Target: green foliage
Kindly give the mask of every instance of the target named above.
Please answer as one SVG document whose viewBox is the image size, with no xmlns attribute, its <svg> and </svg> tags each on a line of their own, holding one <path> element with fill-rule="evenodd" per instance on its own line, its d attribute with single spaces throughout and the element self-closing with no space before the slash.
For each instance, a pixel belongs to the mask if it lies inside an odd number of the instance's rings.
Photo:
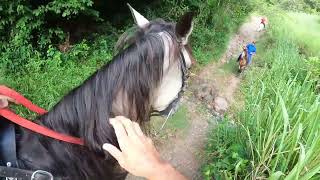
<svg viewBox="0 0 320 180">
<path fill-rule="evenodd" d="M 209 164 L 204 167 L 204 175 L 209 179 L 213 177 L 220 179 L 310 179 L 319 179 L 320 163 L 320 130 L 319 121 L 320 117 L 319 100 L 320 96 L 316 92 L 315 87 L 315 83 L 318 77 L 319 66 L 313 67 L 309 67 L 315 65 L 319 65 L 318 58 L 310 58 L 308 61 L 304 60 L 304 55 L 299 53 L 300 40 L 288 32 L 292 31 L 289 26 L 285 26 L 283 22 L 287 21 L 288 16 L 282 16 L 279 14 L 275 14 L 269 17 L 270 21 L 270 28 L 266 38 L 259 43 L 258 48 L 268 50 L 257 55 L 256 60 L 263 66 L 255 66 L 245 73 L 245 81 L 242 85 L 241 90 L 245 97 L 245 109 L 237 114 L 237 118 L 235 124 L 230 128 L 223 124 L 219 125 L 210 139 L 208 148 L 208 152 L 217 152 L 222 146 L 222 150 L 229 152 L 221 156 L 216 155 L 210 156 Z M 230 160 L 229 153 L 235 153 L 241 155 L 239 160 L 235 161 Z M 220 144 L 216 143 L 217 139 L 223 139 Z M 227 167 L 219 166 L 222 163 L 227 163 Z M 312 49 L 306 48 L 307 55 Z M 223 133 L 218 129 L 224 129 Z M 240 170 L 235 170 L 240 166 Z M 305 35 L 307 39 L 308 34 Z M 238 165 L 239 162 L 242 166 Z M 233 147 L 239 147 L 239 149 Z"/>
<path fill-rule="evenodd" d="M 198 19 L 194 33 L 194 37 L 193 41 L 194 43 L 195 53 L 197 56 L 197 60 L 201 63 L 208 63 L 213 59 L 218 60 L 220 56 L 225 50 L 231 34 L 236 31 L 243 21 L 249 15 L 253 8 L 249 0 L 243 1 L 232 0 L 230 1 L 212 0 L 208 0 L 207 3 L 199 2 L 199 14 Z"/>
<path fill-rule="evenodd" d="M 315 79 L 319 79 L 320 77 L 320 57 L 310 57 L 310 58 L 306 60 L 307 66 L 308 64 L 308 69 L 310 70 L 312 75 L 313 75 Z"/>
<path fill-rule="evenodd" d="M 295 39 L 299 46 L 300 53 L 304 54 L 308 56 L 319 56 L 320 58 L 320 50 L 319 52 L 320 46 L 320 30 L 319 32 L 320 26 L 320 16 L 307 14 L 303 13 L 287 13 L 288 17 L 282 20 L 283 25 L 288 26 L 288 30 L 287 31 L 288 35 Z"/>
<path fill-rule="evenodd" d="M 320 11 L 320 1 L 316 0 L 266 0 L 266 2 L 267 2 L 274 5 L 279 5 L 279 7 L 285 10 L 300 12 L 317 13 L 319 13 Z"/>
<path fill-rule="evenodd" d="M 115 39 L 108 36 L 100 36 L 95 43 L 89 45 L 88 41 L 84 41 L 72 47 L 70 51 L 66 53 L 61 52 L 52 46 L 49 46 L 46 55 L 45 61 L 40 55 L 31 57 L 25 65 L 26 71 L 21 71 L 14 73 L 9 73 L 5 71 L 4 67 L 0 68 L 0 84 L 4 84 L 19 91 L 33 102 L 38 105 L 46 109 L 50 109 L 61 97 L 73 88 L 79 85 L 106 62 L 112 59 L 112 50 Z M 21 113 L 25 116 L 30 117 L 31 113 L 22 108 L 18 108 L 17 112 Z"/>
<path fill-rule="evenodd" d="M 211 132 L 209 141 L 207 147 L 207 152 L 209 161 L 202 170 L 205 180 L 218 179 L 216 180 L 225 179 L 231 179 L 233 175 L 240 174 L 244 174 L 247 165 L 248 167 L 250 152 L 245 151 L 246 145 L 242 138 L 241 130 L 237 127 L 230 123 L 229 119 L 226 118 L 219 124 L 220 125 Z M 244 179 L 244 176 L 240 175 L 241 179 Z"/>
<path fill-rule="evenodd" d="M 168 119 L 167 128 L 172 129 L 178 129 L 182 130 L 187 128 L 188 124 L 187 115 L 188 111 L 186 106 L 185 105 L 181 105 L 183 106 L 180 106 L 176 113 L 171 117 Z"/>
<path fill-rule="evenodd" d="M 48 21 L 56 18 L 60 21 L 74 18 L 81 14 L 98 18 L 98 13 L 90 8 L 94 3 L 90 0 L 83 0 L 79 1 L 77 0 L 65 1 L 57 0 L 51 1 L 45 4 L 34 5 L 29 1 L 17 0 L 19 1 L 3 1 L 0 5 L 0 56 L 2 60 L 0 64 L 6 66 L 6 69 L 11 71 L 11 72 L 23 69 L 23 65 L 27 64 L 29 59 L 39 56 L 42 56 L 48 46 L 62 41 L 64 37 L 64 33 L 60 27 L 49 27 L 50 25 Z"/>
<path fill-rule="evenodd" d="M 315 78 L 316 84 L 316 89 L 320 95 L 320 57 L 309 57 L 306 61 L 306 62 L 308 69 L 311 73 L 311 76 L 314 80 Z"/>
</svg>

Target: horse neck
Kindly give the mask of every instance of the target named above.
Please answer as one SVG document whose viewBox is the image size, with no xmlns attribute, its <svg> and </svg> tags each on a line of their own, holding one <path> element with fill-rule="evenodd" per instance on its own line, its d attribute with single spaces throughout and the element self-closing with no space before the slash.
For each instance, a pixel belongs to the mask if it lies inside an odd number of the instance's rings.
<svg viewBox="0 0 320 180">
<path fill-rule="evenodd" d="M 101 180 L 99 179 L 113 179 L 107 177 L 113 177 L 120 172 L 115 170 L 116 164 L 112 159 L 106 159 L 104 155 L 91 151 L 88 148 L 77 145 L 73 145 L 42 136 L 21 128 L 17 129 L 21 135 L 17 144 L 17 156 L 19 167 L 20 168 L 28 170 L 44 170 L 50 172 L 56 177 L 68 177 L 65 179 Z M 126 175 L 122 171 L 121 175 Z"/>
<path fill-rule="evenodd" d="M 162 68 L 155 69 L 154 67 L 164 66 L 162 61 L 147 59 L 150 56 L 141 57 L 147 53 L 143 52 L 135 53 L 135 49 L 130 49 L 115 57 L 110 63 L 108 63 L 90 77 L 81 85 L 70 92 L 46 114 L 38 118 L 38 123 L 58 132 L 77 137 L 82 138 L 91 149 L 100 150 L 102 144 L 108 142 L 112 144 L 117 144 L 116 138 L 113 132 L 113 129 L 108 122 L 110 118 L 119 115 L 125 116 L 141 124 L 149 120 L 151 108 L 151 100 L 152 92 L 156 87 L 162 76 Z M 148 61 L 156 61 L 159 63 L 151 66 Z"/>
<path fill-rule="evenodd" d="M 134 46 L 129 48 L 116 57 L 109 63 L 99 70 L 89 78 L 81 85 L 70 92 L 56 105 L 46 114 L 38 118 L 36 122 L 58 132 L 85 139 L 86 147 L 81 147 L 62 142 L 39 135 L 22 129 L 22 137 L 18 145 L 18 158 L 22 165 L 27 169 L 41 169 L 50 171 L 59 175 L 66 175 L 70 174 L 78 179 L 113 179 L 114 173 L 115 161 L 110 159 L 106 160 L 101 148 L 102 143 L 110 143 L 117 146 L 117 141 L 112 127 L 108 122 L 110 117 L 117 115 L 123 115 L 135 121 L 141 123 L 149 119 L 152 92 L 160 81 L 162 77 L 163 57 L 157 57 L 153 59 L 149 59 L 148 53 L 163 54 L 164 49 L 158 49 L 154 47 L 162 45 L 160 42 L 158 45 L 147 50 L 138 50 L 142 47 L 147 48 L 147 44 L 139 46 L 139 48 Z"/>
</svg>

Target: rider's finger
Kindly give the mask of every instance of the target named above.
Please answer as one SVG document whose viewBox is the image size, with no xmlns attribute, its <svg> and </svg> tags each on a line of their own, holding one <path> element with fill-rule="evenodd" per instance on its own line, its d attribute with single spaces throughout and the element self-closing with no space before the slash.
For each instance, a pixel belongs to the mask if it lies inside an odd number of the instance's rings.
<svg viewBox="0 0 320 180">
<path fill-rule="evenodd" d="M 126 132 L 127 132 L 129 137 L 131 138 L 135 138 L 138 137 L 136 132 L 132 121 L 122 116 L 119 116 L 115 118 L 118 119 L 120 122 L 121 120 L 121 122 L 125 128 Z"/>
<path fill-rule="evenodd" d="M 110 123 L 113 127 L 118 140 L 119 145 L 121 149 L 121 150 L 125 148 L 128 141 L 128 136 L 126 131 L 123 125 L 119 120 L 115 118 L 112 118 L 108 121 L 110 121 Z"/>
<path fill-rule="evenodd" d="M 144 134 L 141 129 L 138 123 L 134 122 L 133 125 L 135 129 L 135 131 L 139 137 L 145 137 Z"/>
<path fill-rule="evenodd" d="M 120 165 L 123 161 L 123 157 L 121 151 L 114 146 L 110 144 L 106 143 L 107 144 L 103 144 L 103 146 L 102 146 L 104 150 L 111 154 L 119 163 Z"/>
<path fill-rule="evenodd" d="M 18 102 L 11 98 L 7 96 L 1 95 L 0 96 L 0 100 L 4 100 L 12 102 L 18 104 Z"/>
</svg>

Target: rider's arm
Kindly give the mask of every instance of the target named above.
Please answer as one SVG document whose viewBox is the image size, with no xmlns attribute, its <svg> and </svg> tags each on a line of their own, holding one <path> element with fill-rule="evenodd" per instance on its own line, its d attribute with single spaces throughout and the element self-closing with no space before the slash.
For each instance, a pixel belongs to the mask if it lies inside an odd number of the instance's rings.
<svg viewBox="0 0 320 180">
<path fill-rule="evenodd" d="M 110 123 L 113 127 L 118 140 L 119 145 L 121 150 L 110 144 L 104 144 L 103 149 L 110 153 L 118 162 L 120 165 L 122 167 L 132 174 L 138 176 L 153 180 L 185 180 L 185 177 L 176 170 L 168 163 L 162 159 L 153 144 L 151 140 L 144 135 L 137 123 L 133 122 L 128 119 L 124 117 L 117 117 L 113 119 L 110 119 Z"/>
</svg>

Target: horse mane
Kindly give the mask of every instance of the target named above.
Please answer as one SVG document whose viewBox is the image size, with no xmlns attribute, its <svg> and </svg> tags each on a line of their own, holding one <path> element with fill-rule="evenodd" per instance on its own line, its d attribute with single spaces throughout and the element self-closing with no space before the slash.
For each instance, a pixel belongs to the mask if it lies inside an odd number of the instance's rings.
<svg viewBox="0 0 320 180">
<path fill-rule="evenodd" d="M 99 70 L 97 71 L 82 84 L 71 91 L 46 114 L 38 118 L 38 122 L 59 132 L 78 137 L 84 140 L 89 149 L 98 152 L 102 152 L 101 145 L 104 143 L 110 143 L 118 146 L 113 129 L 109 123 L 109 118 L 119 115 L 125 116 L 141 124 L 149 120 L 150 116 L 152 100 L 152 92 L 160 84 L 163 74 L 163 68 L 165 52 L 165 41 L 159 33 L 164 32 L 170 36 L 173 40 L 172 45 L 176 48 L 170 48 L 170 53 L 177 54 L 178 50 L 173 24 L 164 22 L 163 20 L 154 20 L 144 29 L 137 28 L 130 37 L 125 33 L 119 40 L 117 44 L 117 49 L 121 52 Z"/>
</svg>

